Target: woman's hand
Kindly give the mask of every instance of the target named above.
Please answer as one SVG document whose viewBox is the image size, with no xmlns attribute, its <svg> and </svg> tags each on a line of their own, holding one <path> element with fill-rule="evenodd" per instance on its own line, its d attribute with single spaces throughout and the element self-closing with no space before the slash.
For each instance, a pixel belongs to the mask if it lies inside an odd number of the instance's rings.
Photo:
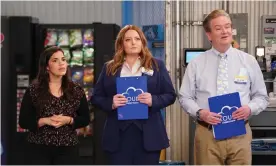
<svg viewBox="0 0 276 166">
<path fill-rule="evenodd" d="M 120 94 L 116 94 L 113 98 L 112 110 L 113 109 L 115 109 L 121 106 L 124 106 L 127 102 L 127 100 L 124 95 Z"/>
<path fill-rule="evenodd" d="M 51 119 L 51 117 L 46 117 L 44 118 L 40 118 L 38 121 L 38 127 L 41 127 L 45 125 L 52 126 L 56 127 L 54 126 L 58 125 L 58 122 Z"/>
<path fill-rule="evenodd" d="M 150 108 L 152 105 L 152 97 L 150 93 L 146 92 L 147 93 L 143 93 L 139 95 L 138 96 L 138 101 L 141 103 L 147 104 Z"/>
<path fill-rule="evenodd" d="M 70 124 L 72 124 L 73 118 L 68 116 L 64 116 L 62 114 L 58 115 L 54 115 L 51 117 L 50 118 L 52 122 L 53 120 L 54 124 L 53 126 L 57 128 L 58 128 L 65 125 Z"/>
</svg>

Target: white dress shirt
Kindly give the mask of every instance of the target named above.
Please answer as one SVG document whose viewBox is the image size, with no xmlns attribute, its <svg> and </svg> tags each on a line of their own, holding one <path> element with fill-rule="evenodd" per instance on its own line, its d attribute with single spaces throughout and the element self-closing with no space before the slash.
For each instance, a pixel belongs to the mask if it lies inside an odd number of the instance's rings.
<svg viewBox="0 0 276 166">
<path fill-rule="evenodd" d="M 193 59 L 188 65 L 183 78 L 182 83 L 179 94 L 179 100 L 181 105 L 185 111 L 195 118 L 196 118 L 196 112 L 200 109 L 209 109 L 208 98 L 212 97 L 217 95 L 217 78 L 218 66 L 220 58 L 219 56 L 219 52 L 213 48 L 212 48 Z M 257 115 L 267 107 L 268 103 L 268 99 L 266 87 L 264 81 L 263 75 L 258 64 L 256 60 L 253 56 L 232 47 L 230 47 L 226 52 L 228 60 L 228 92 L 231 93 L 235 92 L 239 92 L 241 99 L 241 105 L 247 105 L 250 107 L 252 115 Z M 240 76 L 246 78 L 243 83 L 237 83 L 236 79 Z"/>
<path fill-rule="evenodd" d="M 122 67 L 122 69 L 120 75 L 122 77 L 140 76 L 142 75 L 142 72 L 140 66 L 141 66 L 140 57 L 138 57 L 133 66 L 131 70 L 130 66 L 126 63 L 126 60 L 124 63 Z"/>
</svg>

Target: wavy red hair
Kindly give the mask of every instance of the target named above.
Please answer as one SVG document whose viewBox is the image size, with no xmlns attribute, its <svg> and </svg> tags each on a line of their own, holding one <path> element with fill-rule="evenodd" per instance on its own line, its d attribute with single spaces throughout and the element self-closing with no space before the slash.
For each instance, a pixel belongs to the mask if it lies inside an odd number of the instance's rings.
<svg viewBox="0 0 276 166">
<path fill-rule="evenodd" d="M 117 37 L 115 44 L 115 54 L 112 60 L 108 62 L 107 63 L 107 75 L 115 75 L 118 69 L 122 66 L 124 62 L 124 58 L 126 54 L 123 47 L 123 43 L 125 35 L 126 32 L 130 30 L 135 30 L 139 35 L 141 39 L 142 43 L 142 49 L 139 55 L 140 55 L 141 61 L 141 67 L 143 67 L 146 69 L 151 70 L 153 69 L 153 65 L 155 65 L 158 71 L 158 66 L 147 46 L 147 41 L 145 36 L 140 28 L 134 25 L 128 25 L 123 28 L 120 31 Z"/>
</svg>

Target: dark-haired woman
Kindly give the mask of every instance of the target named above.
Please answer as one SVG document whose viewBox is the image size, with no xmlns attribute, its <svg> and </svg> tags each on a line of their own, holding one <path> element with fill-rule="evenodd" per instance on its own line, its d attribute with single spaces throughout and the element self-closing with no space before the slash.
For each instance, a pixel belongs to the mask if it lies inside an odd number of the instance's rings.
<svg viewBox="0 0 276 166">
<path fill-rule="evenodd" d="M 77 159 L 78 161 L 78 137 L 75 129 L 87 126 L 89 122 L 89 113 L 88 104 L 83 89 L 78 85 L 69 80 L 67 68 L 68 65 L 61 48 L 53 46 L 44 50 L 40 57 L 39 64 L 39 71 L 36 78 L 26 91 L 22 100 L 19 119 L 19 125 L 23 128 L 29 130 L 27 141 L 29 146 L 27 159 L 29 164 L 41 164 L 45 165 L 60 164 L 65 165 L 70 164 L 78 164 Z"/>
</svg>

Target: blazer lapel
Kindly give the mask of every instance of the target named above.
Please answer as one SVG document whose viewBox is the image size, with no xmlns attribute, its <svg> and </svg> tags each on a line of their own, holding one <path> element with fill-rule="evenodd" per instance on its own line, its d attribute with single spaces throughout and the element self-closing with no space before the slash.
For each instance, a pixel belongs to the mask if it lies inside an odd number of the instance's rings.
<svg viewBox="0 0 276 166">
<path fill-rule="evenodd" d="M 153 80 L 153 77 L 155 76 L 151 76 L 143 73 L 142 76 L 148 77 L 147 78 L 147 89 L 149 90 L 147 90 L 150 94 L 152 90 L 152 89 L 156 88 L 151 86 L 155 85 L 153 83 L 154 78 Z"/>
<path fill-rule="evenodd" d="M 148 81 L 152 76 L 147 75 L 149 74 L 142 73 L 142 76 L 146 76 L 147 78 Z"/>
<path fill-rule="evenodd" d="M 110 76 L 108 81 L 110 81 L 109 85 L 110 84 L 111 84 L 115 85 L 116 88 L 116 79 L 118 77 L 120 77 L 121 69 L 122 68 L 118 68 L 117 73 L 116 71 L 115 75 L 112 75 Z"/>
<path fill-rule="evenodd" d="M 118 68 L 118 69 L 114 76 L 113 77 L 114 83 L 116 86 L 116 78 L 119 77 L 120 77 L 120 72 L 121 74 L 122 67 Z"/>
<path fill-rule="evenodd" d="M 106 79 L 107 84 L 110 86 L 110 89 L 107 90 L 107 94 L 108 93 L 112 95 L 116 94 L 117 93 L 116 86 L 116 78 L 119 77 L 120 77 L 121 69 L 122 68 L 118 68 L 118 69 L 114 76 L 112 75 L 107 78 L 109 79 Z"/>
<path fill-rule="evenodd" d="M 159 85 L 157 84 L 159 75 L 159 71 L 158 73 L 155 67 L 153 67 L 153 75 L 149 75 L 144 73 L 142 75 L 147 77 L 147 84 L 148 92 L 153 94 L 159 89 Z"/>
<path fill-rule="evenodd" d="M 121 66 L 120 69 L 119 67 L 115 75 L 115 79 L 117 77 L 120 77 L 121 72 L 122 68 Z"/>
</svg>

